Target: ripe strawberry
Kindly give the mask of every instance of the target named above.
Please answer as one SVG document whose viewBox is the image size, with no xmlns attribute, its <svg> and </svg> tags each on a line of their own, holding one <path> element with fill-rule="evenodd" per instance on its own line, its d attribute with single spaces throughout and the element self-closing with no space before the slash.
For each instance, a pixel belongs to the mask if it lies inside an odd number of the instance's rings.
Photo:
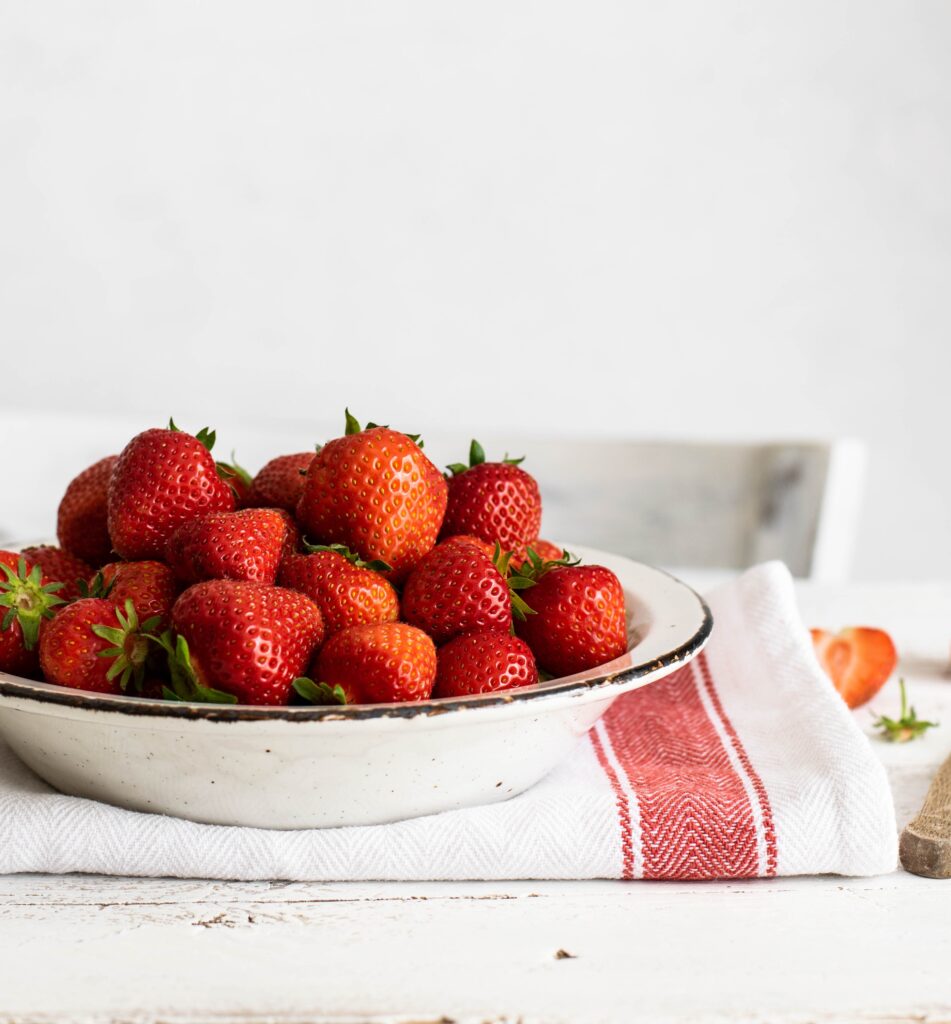
<svg viewBox="0 0 951 1024">
<path fill-rule="evenodd" d="M 403 589 L 402 600 L 403 619 L 427 632 L 438 645 L 463 632 L 496 628 L 508 631 L 512 622 L 512 597 L 505 579 L 491 559 L 475 546 L 464 541 L 437 545 L 410 574 Z"/>
<path fill-rule="evenodd" d="M 499 631 L 462 634 L 439 649 L 437 676 L 434 691 L 436 697 L 456 697 L 503 690 L 520 686 L 535 685 L 538 681 L 538 673 L 534 657 L 528 645 L 519 638 Z"/>
<path fill-rule="evenodd" d="M 232 461 L 228 463 L 220 461 L 216 463 L 218 475 L 230 488 L 234 496 L 236 509 L 254 507 L 255 503 L 252 498 L 252 479 L 247 470 L 237 463 L 232 452 Z"/>
<path fill-rule="evenodd" d="M 487 463 L 481 444 L 472 440 L 469 466 L 454 464 L 448 467 L 452 474 L 448 486 L 448 502 L 442 530 L 444 535 L 471 534 L 491 543 L 499 543 L 503 550 L 520 552 L 528 543 L 538 537 L 542 512 L 541 496 L 536 480 L 517 465 L 523 460 L 506 458 L 501 462 Z"/>
<path fill-rule="evenodd" d="M 302 495 L 308 468 L 315 457 L 315 451 L 311 451 L 279 456 L 267 462 L 253 479 L 250 500 L 252 505 L 259 507 L 278 507 L 294 513 Z"/>
<path fill-rule="evenodd" d="M 107 597 L 113 604 L 124 608 L 130 599 L 141 621 L 158 616 L 157 629 L 165 629 L 170 619 L 171 611 L 180 589 L 179 585 L 171 569 L 163 563 L 152 561 L 108 563 L 89 583 L 89 595 L 95 597 Z"/>
<path fill-rule="evenodd" d="M 399 616 L 399 602 L 394 588 L 379 572 L 384 563 L 365 563 L 345 547 L 338 545 L 330 547 L 308 546 L 308 554 L 292 554 L 285 557 L 281 565 L 279 577 L 280 585 L 302 592 L 311 598 L 321 610 L 328 636 L 352 626 L 397 620 Z"/>
<path fill-rule="evenodd" d="M 496 548 L 495 544 L 469 534 L 455 534 L 439 541 L 440 546 L 452 544 L 466 544 L 474 546 L 485 554 L 490 558 L 494 558 Z"/>
<path fill-rule="evenodd" d="M 56 608 L 65 603 L 57 594 L 63 587 L 62 582 L 50 581 L 43 576 L 40 567 L 30 565 L 22 554 L 0 550 L 0 671 L 23 676 L 36 676 L 39 666 L 37 648 L 41 623 L 53 617 Z"/>
<path fill-rule="evenodd" d="M 571 675 L 603 664 L 621 656 L 627 649 L 627 631 L 623 588 L 615 574 L 603 566 L 584 566 L 543 562 L 536 557 L 536 561 L 516 571 L 509 584 L 521 587 L 520 580 L 529 580 L 530 586 L 526 598 L 534 612 L 515 624 L 517 634 L 529 644 L 540 666 L 556 677 Z"/>
<path fill-rule="evenodd" d="M 168 537 L 165 549 L 165 559 L 180 579 L 187 582 L 215 579 L 243 580 L 271 584 L 275 581 L 288 537 L 288 529 L 283 512 L 272 509 L 247 509 L 234 512 L 213 512 L 182 524 Z"/>
<path fill-rule="evenodd" d="M 311 462 L 297 512 L 298 522 L 311 539 L 323 544 L 344 544 L 366 561 L 381 560 L 393 567 L 386 575 L 398 584 L 435 544 L 446 507 L 446 482 L 422 451 L 415 438 L 380 426 L 370 425 L 364 431 L 347 411 L 347 434 L 324 445 Z"/>
<path fill-rule="evenodd" d="M 71 481 L 59 505 L 57 519 L 57 537 L 62 548 L 96 568 L 109 560 L 112 547 L 107 524 L 107 498 L 109 482 L 118 456 L 109 456 L 90 466 Z"/>
<path fill-rule="evenodd" d="M 382 703 L 425 700 L 430 696 L 437 669 L 436 651 L 431 639 L 420 630 L 402 623 L 389 622 L 358 626 L 343 630 L 330 638 L 315 659 L 311 674 L 320 684 L 316 689 L 333 692 L 339 687 L 337 699 L 347 703 Z M 314 683 L 308 679 L 295 682 L 295 689 L 307 699 L 314 699 Z"/>
<path fill-rule="evenodd" d="M 87 598 L 72 602 L 52 620 L 44 623 L 40 635 L 39 656 L 43 673 L 48 682 L 83 690 L 105 693 L 118 693 L 126 690 L 130 682 L 134 682 L 137 692 L 143 681 L 146 661 L 150 652 L 149 641 L 144 635 L 157 625 L 156 618 L 140 624 L 132 603 L 128 601 L 123 612 L 107 599 Z"/>
<path fill-rule="evenodd" d="M 203 429 L 196 438 L 170 425 L 170 429 L 149 429 L 133 438 L 120 455 L 109 484 L 108 505 L 108 524 L 113 547 L 124 559 L 132 561 L 164 558 L 165 545 L 172 532 L 181 524 L 215 511 L 231 511 L 236 500 L 231 489 L 219 476 L 209 448 L 214 444 L 214 433 Z"/>
<path fill-rule="evenodd" d="M 261 705 L 287 704 L 292 681 L 303 673 L 325 633 L 320 611 L 308 597 L 294 591 L 253 582 L 213 580 L 192 585 L 177 600 L 172 613 L 173 629 L 186 644 L 186 656 L 190 654 L 189 682 L 203 688 L 197 691 L 173 679 L 173 687 L 181 699 L 209 699 L 206 695 L 208 687 L 229 694 L 246 704 Z M 174 648 L 181 654 L 180 642 Z"/>
<path fill-rule="evenodd" d="M 302 544 L 302 539 L 299 528 L 291 513 L 281 508 L 272 509 L 282 518 L 285 525 L 286 531 L 285 543 L 283 549 L 282 557 L 300 551 Z"/>
<path fill-rule="evenodd" d="M 833 634 L 821 629 L 810 630 L 817 659 L 851 709 L 864 704 L 878 692 L 891 675 L 897 663 L 897 653 L 891 637 L 883 630 L 866 627 L 852 627 Z"/>
<path fill-rule="evenodd" d="M 51 582 L 63 582 L 63 587 L 57 594 L 67 602 L 80 596 L 83 584 L 94 570 L 90 565 L 63 549 L 49 545 L 41 545 L 23 549 L 23 554 L 29 564 L 40 567 L 44 576 Z"/>
</svg>

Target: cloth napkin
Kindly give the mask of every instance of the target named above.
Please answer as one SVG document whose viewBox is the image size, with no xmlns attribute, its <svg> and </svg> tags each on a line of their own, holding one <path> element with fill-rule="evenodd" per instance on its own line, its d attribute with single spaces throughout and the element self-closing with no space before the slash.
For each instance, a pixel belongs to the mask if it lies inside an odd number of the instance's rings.
<svg viewBox="0 0 951 1024">
<path fill-rule="evenodd" d="M 753 569 L 709 595 L 716 626 L 705 653 L 669 677 L 620 698 L 561 766 L 531 790 L 506 802 L 378 826 L 306 831 L 277 831 L 205 825 L 121 809 L 57 793 L 26 769 L 5 746 L 0 746 L 0 872 L 66 872 L 235 879 L 370 880 L 600 878 L 705 879 L 829 873 L 866 876 L 894 869 L 897 849 L 895 816 L 884 768 L 817 664 L 796 607 L 791 578 L 783 565 L 772 563 Z"/>
</svg>

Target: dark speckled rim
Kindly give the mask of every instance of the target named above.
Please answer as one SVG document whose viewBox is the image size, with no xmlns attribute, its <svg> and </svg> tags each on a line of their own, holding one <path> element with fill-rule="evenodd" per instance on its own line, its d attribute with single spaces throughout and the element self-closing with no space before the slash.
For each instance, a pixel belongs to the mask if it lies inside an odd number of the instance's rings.
<svg viewBox="0 0 951 1024">
<path fill-rule="evenodd" d="M 636 647 L 615 661 L 581 674 L 528 687 L 468 697 L 431 699 L 426 701 L 385 704 L 338 706 L 267 706 L 200 704 L 150 700 L 137 697 L 89 693 L 51 684 L 34 682 L 0 673 L 0 697 L 14 697 L 81 710 L 118 712 L 125 715 L 198 720 L 217 722 L 284 721 L 295 722 L 332 721 L 363 721 L 374 719 L 434 717 L 460 710 L 503 706 L 537 701 L 574 693 L 578 695 L 597 690 L 617 687 L 688 661 L 703 648 L 712 631 L 713 617 L 707 604 L 692 588 L 663 570 L 653 569 L 673 580 L 693 596 L 702 612 L 701 623 L 690 638 L 671 650 L 646 662 L 623 665 L 631 659 Z"/>
</svg>

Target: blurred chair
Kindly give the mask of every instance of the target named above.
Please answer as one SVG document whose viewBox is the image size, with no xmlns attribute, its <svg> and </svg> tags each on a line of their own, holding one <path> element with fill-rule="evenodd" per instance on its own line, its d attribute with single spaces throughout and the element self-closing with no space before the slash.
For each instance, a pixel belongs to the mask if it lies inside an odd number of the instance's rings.
<svg viewBox="0 0 951 1024">
<path fill-rule="evenodd" d="M 576 441 L 556 443 L 538 441 L 525 443 L 526 465 L 539 480 L 545 502 L 543 534 L 557 540 L 575 541 L 667 567 L 737 570 L 770 558 L 785 561 L 795 576 L 831 581 L 848 578 L 861 501 L 865 464 L 865 447 L 854 441 L 758 444 L 633 441 Z"/>
</svg>

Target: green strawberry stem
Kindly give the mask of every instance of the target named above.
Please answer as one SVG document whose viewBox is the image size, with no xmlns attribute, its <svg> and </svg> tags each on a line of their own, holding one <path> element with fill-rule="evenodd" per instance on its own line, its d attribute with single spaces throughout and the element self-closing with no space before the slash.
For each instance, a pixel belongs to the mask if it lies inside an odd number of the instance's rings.
<svg viewBox="0 0 951 1024">
<path fill-rule="evenodd" d="M 343 688 L 338 684 L 332 687 L 324 682 L 316 682 L 306 677 L 298 677 L 293 681 L 292 685 L 296 693 L 307 702 L 316 705 L 346 705 L 347 701 Z"/>
<path fill-rule="evenodd" d="M 469 465 L 458 463 L 449 464 L 447 468 L 454 477 L 486 462 L 486 458 L 484 448 L 476 439 L 472 439 L 469 452 Z M 506 451 L 502 460 L 503 464 L 518 465 L 524 461 L 525 457 L 511 458 Z"/>
<path fill-rule="evenodd" d="M 900 712 L 898 720 L 882 715 L 873 722 L 873 727 L 881 731 L 882 738 L 890 742 L 907 742 L 918 738 L 931 728 L 937 727 L 939 723 L 918 719 L 915 709 L 908 702 L 905 682 L 903 678 L 899 680 L 900 692 Z"/>
<path fill-rule="evenodd" d="M 126 691 L 130 681 L 134 681 L 136 690 L 140 692 L 144 677 L 146 663 L 150 652 L 149 633 L 157 627 L 161 616 L 153 616 L 140 625 L 137 613 L 131 600 L 126 600 L 124 610 L 116 606 L 115 613 L 120 626 L 93 625 L 91 629 L 95 635 L 114 645 L 98 653 L 99 658 L 112 658 L 113 662 L 107 672 L 106 678 L 111 681 L 118 677 L 121 690 Z"/>
<path fill-rule="evenodd" d="M 166 699 L 184 702 L 221 703 L 237 704 L 237 699 L 234 695 L 206 686 L 200 682 L 191 660 L 190 651 L 185 636 L 172 634 L 169 630 L 158 636 L 150 635 L 150 639 L 159 644 L 166 653 L 171 683 L 171 687 L 163 687 L 163 695 Z"/>
<path fill-rule="evenodd" d="M 302 542 L 304 549 L 309 553 L 314 553 L 326 551 L 333 552 L 342 556 L 358 568 L 366 568 L 376 572 L 387 572 L 392 570 L 392 566 L 385 561 L 377 559 L 366 561 L 361 558 L 358 553 L 354 552 L 346 545 L 337 543 L 333 544 L 314 544 L 304 538 Z"/>
<path fill-rule="evenodd" d="M 19 557 L 16 571 L 0 562 L 0 609 L 7 608 L 0 622 L 0 630 L 9 630 L 15 621 L 19 623 L 23 638 L 23 644 L 27 650 L 33 650 L 38 643 L 40 627 L 43 618 L 53 618 L 55 607 L 66 603 L 57 593 L 65 584 L 61 582 L 43 584 L 42 570 L 37 564 L 28 571 L 25 558 Z"/>
</svg>

